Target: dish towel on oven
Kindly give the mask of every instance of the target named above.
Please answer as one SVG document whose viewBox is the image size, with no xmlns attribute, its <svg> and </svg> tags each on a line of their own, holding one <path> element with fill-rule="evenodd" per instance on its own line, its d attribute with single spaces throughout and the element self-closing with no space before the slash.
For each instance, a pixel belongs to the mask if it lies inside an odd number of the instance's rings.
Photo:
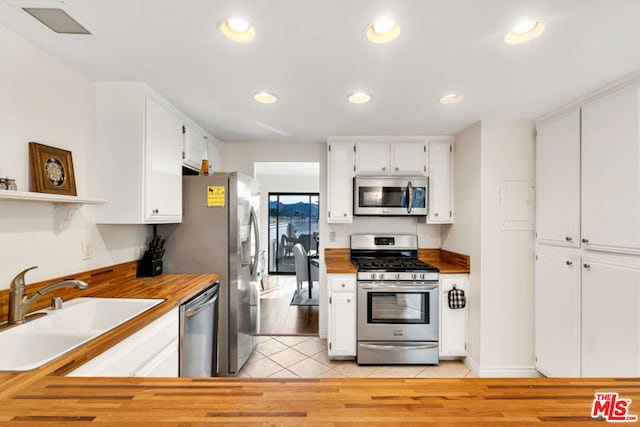
<svg viewBox="0 0 640 427">
<path fill-rule="evenodd" d="M 465 308 L 466 304 L 466 298 L 465 293 L 462 289 L 457 289 L 454 284 L 452 289 L 448 291 L 448 305 L 450 309 L 460 309 Z"/>
</svg>

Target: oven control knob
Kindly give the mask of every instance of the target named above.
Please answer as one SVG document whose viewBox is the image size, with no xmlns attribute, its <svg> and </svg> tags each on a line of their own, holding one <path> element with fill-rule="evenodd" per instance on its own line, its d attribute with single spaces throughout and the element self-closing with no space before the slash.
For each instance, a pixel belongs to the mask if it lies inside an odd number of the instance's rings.
<svg viewBox="0 0 640 427">
<path fill-rule="evenodd" d="M 396 273 L 398 274 L 395 274 L 395 279 L 398 280 L 400 279 L 400 273 Z"/>
<path fill-rule="evenodd" d="M 384 278 L 384 274 L 380 274 L 379 276 L 379 280 L 383 280 Z"/>
<path fill-rule="evenodd" d="M 376 279 L 376 274 L 374 273 L 371 274 L 371 279 L 374 280 Z"/>
<path fill-rule="evenodd" d="M 425 279 L 425 275 L 423 272 L 420 276 L 420 277 L 423 281 Z"/>
<path fill-rule="evenodd" d="M 411 276 L 411 278 L 415 280 L 417 277 L 417 276 L 414 272 Z"/>
</svg>

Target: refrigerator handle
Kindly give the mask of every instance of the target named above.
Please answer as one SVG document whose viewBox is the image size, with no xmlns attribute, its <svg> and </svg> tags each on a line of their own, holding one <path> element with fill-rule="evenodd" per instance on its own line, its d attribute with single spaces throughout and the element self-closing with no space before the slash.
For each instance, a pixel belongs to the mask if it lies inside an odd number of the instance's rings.
<svg viewBox="0 0 640 427">
<path fill-rule="evenodd" d="M 255 252 L 253 255 L 253 262 L 250 267 L 250 271 L 252 279 L 256 279 L 259 260 L 260 246 L 260 239 L 257 218 L 255 211 L 253 207 L 251 207 L 250 214 L 250 222 L 254 232 L 255 246 Z"/>
</svg>

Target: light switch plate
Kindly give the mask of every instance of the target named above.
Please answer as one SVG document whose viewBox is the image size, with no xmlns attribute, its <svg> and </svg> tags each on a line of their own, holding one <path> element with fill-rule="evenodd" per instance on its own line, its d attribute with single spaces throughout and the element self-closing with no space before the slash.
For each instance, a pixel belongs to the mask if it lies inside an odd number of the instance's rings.
<svg viewBox="0 0 640 427">
<path fill-rule="evenodd" d="M 92 244 L 91 242 L 87 240 L 83 240 L 82 243 L 82 260 L 88 260 L 92 258 Z"/>
</svg>

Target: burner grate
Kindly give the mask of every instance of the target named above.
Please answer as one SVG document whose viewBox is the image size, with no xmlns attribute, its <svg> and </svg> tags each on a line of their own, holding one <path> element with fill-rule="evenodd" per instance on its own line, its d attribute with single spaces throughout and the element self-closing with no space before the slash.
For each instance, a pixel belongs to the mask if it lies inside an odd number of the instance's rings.
<svg viewBox="0 0 640 427">
<path fill-rule="evenodd" d="M 367 257 L 365 258 L 353 258 L 357 265 L 359 270 L 363 271 L 368 270 L 397 271 L 430 270 L 436 269 L 436 268 L 415 258 L 407 257 Z"/>
</svg>

